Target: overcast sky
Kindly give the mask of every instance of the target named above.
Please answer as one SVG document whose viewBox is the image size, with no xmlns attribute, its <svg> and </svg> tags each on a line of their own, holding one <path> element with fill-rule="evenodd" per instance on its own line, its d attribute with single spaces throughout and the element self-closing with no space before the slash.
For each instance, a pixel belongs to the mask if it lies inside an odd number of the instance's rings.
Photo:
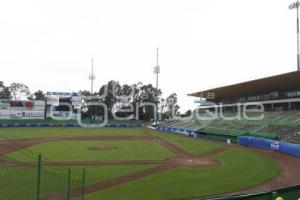
<svg viewBox="0 0 300 200">
<path fill-rule="evenodd" d="M 39 89 L 46 91 L 67 91 L 90 90 L 90 84 L 88 77 L 90 70 L 90 58 L 94 57 L 94 62 L 96 78 L 95 89 L 110 80 L 118 80 L 122 83 L 135 83 L 139 81 L 155 84 L 155 76 L 152 71 L 156 63 L 156 47 L 160 47 L 160 61 L 161 71 L 159 85 L 165 96 L 173 92 L 179 94 L 179 103 L 183 111 L 194 106 L 192 98 L 188 98 L 186 94 L 202 90 L 296 70 L 296 11 L 287 9 L 292 0 L 148 0 L 53 0 L 49 1 L 39 0 L 2 0 L 0 4 L 0 79 L 7 85 L 13 82 L 22 82 L 29 86 L 32 92 Z"/>
</svg>

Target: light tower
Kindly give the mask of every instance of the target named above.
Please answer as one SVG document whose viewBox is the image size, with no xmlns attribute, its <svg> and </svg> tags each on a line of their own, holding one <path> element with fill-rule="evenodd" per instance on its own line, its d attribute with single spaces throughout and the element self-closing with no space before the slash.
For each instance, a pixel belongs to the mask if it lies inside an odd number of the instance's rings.
<svg viewBox="0 0 300 200">
<path fill-rule="evenodd" d="M 91 80 L 91 95 L 93 95 L 93 84 L 96 77 L 95 76 L 93 66 L 93 58 L 91 58 L 91 74 L 89 76 L 89 80 Z"/>
<path fill-rule="evenodd" d="M 292 3 L 289 7 L 289 9 L 296 9 L 297 13 L 297 70 L 300 71 L 300 54 L 299 39 L 299 0 L 295 1 L 297 2 Z"/>
<path fill-rule="evenodd" d="M 159 49 L 157 47 L 157 51 L 156 62 L 157 63 L 155 67 L 154 68 L 154 72 L 156 75 L 156 89 L 158 89 L 158 75 L 160 72 L 160 67 L 158 62 L 159 62 L 158 58 L 159 60 L 158 53 Z"/>
<path fill-rule="evenodd" d="M 156 74 L 156 89 L 158 93 L 158 76 L 160 72 L 159 59 L 158 61 L 159 57 L 159 53 L 158 55 L 159 50 L 157 47 L 156 51 L 157 49 L 156 62 L 156 66 L 154 68 L 154 74 Z M 156 120 L 155 124 L 157 127 L 158 123 L 157 125 L 158 119 L 158 97 L 156 97 Z"/>
</svg>

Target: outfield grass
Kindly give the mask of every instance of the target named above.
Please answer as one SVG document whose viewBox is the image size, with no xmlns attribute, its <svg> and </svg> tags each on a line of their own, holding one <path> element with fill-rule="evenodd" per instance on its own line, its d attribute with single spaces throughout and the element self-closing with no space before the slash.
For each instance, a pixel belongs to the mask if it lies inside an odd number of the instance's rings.
<svg viewBox="0 0 300 200">
<path fill-rule="evenodd" d="M 179 168 L 146 177 L 121 185 L 87 195 L 86 200 L 113 199 L 129 200 L 136 199 L 152 200 L 157 199 L 181 199 L 231 192 L 247 188 L 264 182 L 270 179 L 278 173 L 279 169 L 278 165 L 271 159 L 255 152 L 232 146 L 232 148 L 222 153 L 218 154 L 215 158 L 222 161 L 222 165 L 217 167 L 197 168 Z M 41 154 L 49 160 L 54 161 L 99 160 L 129 160 L 162 159 L 169 156 L 174 156 L 174 154 L 157 143 L 154 143 L 140 140 L 142 141 L 66 141 L 48 142 L 35 145 L 28 147 L 28 150 L 37 154 Z M 6 200 L 35 199 L 36 173 L 36 169 L 32 168 L 28 169 L 21 169 L 9 168 L 11 169 L 0 169 L 0 200 Z M 0 128 L 0 136 L 5 135 L 12 139 L 48 136 L 99 135 L 143 135 L 141 129 L 106 128 L 100 129 L 65 128 Z M 203 140 L 179 136 L 174 134 L 168 134 L 149 130 L 150 133 L 178 146 L 194 155 L 199 155 L 222 147 L 223 145 Z M 87 171 L 87 184 L 98 183 L 148 168 L 153 166 L 147 165 L 125 165 L 123 166 L 110 166 L 86 167 Z M 42 186 L 42 194 L 46 195 L 59 192 L 66 191 L 66 169 L 53 168 L 43 171 Z M 24 151 L 13 152 L 7 155 L 14 159 L 22 161 L 36 161 L 36 156 L 31 157 Z M 77 188 L 81 182 L 81 167 L 72 168 L 72 188 Z M 105 151 L 96 151 L 87 149 L 95 146 L 117 146 L 117 149 Z"/>
<path fill-rule="evenodd" d="M 163 159 L 167 157 L 174 156 L 174 154 L 159 144 L 147 141 L 58 141 L 56 142 L 48 142 L 42 143 L 26 148 L 28 150 L 36 154 L 40 154 L 44 157 L 50 160 L 55 161 L 69 161 L 92 160 L 159 160 Z M 13 159 L 21 161 L 34 161 L 37 159 L 34 157 L 29 157 L 26 153 L 25 155 L 23 150 L 6 154 L 6 156 Z M 96 150 L 91 150 L 87 148 L 92 147 L 104 147 L 106 146 L 111 146 L 116 147 L 116 149 L 100 151 Z"/>
<path fill-rule="evenodd" d="M 0 200 L 13 200 L 18 199 L 27 200 L 36 199 L 36 192 L 37 170 L 36 168 L 7 168 L 0 170 Z M 153 165 L 126 165 L 122 166 L 105 166 L 89 167 L 85 167 L 86 171 L 86 185 L 93 184 L 99 182 L 108 180 L 153 167 Z M 59 168 L 43 168 L 42 171 L 41 197 L 68 191 L 67 190 L 67 169 Z M 72 183 L 71 185 L 72 189 L 80 187 L 82 179 L 82 168 L 78 167 L 72 167 L 71 170 Z"/>
<path fill-rule="evenodd" d="M 20 123 L 45 123 L 56 124 L 60 123 L 58 124 L 67 123 L 77 123 L 77 120 L 61 120 L 45 119 L 0 119 L 0 123 L 13 123 L 11 124 Z"/>
<path fill-rule="evenodd" d="M 211 151 L 222 147 L 222 145 L 208 141 L 201 140 L 189 137 L 182 136 L 171 133 L 163 133 L 155 131 L 147 131 L 152 135 L 160 137 L 160 138 L 169 142 L 177 146 L 194 155 L 200 155 Z"/>
<path fill-rule="evenodd" d="M 180 168 L 143 178 L 132 182 L 99 192 L 88 194 L 86 200 L 113 199 L 123 200 L 140 199 L 148 200 L 161 199 L 185 199 L 195 197 L 217 194 L 236 191 L 250 187 L 267 181 L 278 173 L 279 169 L 276 163 L 269 158 L 266 157 L 255 152 L 239 149 L 231 149 L 216 157 L 218 159 L 224 162 L 222 166 L 209 168 Z"/>
<path fill-rule="evenodd" d="M 77 128 L 79 127 L 71 128 L 53 128 L 55 127 L 47 128 L 31 128 L 27 127 L 29 128 L 0 128 L 0 140 L 3 139 L 17 139 L 32 138 L 39 137 L 60 136 L 85 136 L 106 135 L 140 135 L 142 134 L 139 128 L 103 128 L 99 129 L 91 128 Z"/>
<path fill-rule="evenodd" d="M 70 123 L 77 124 L 78 122 L 78 120 L 71 119 L 69 120 L 64 120 L 46 119 L 0 119 L 0 123 L 8 123 L 12 124 L 21 123 L 30 123 L 41 124 L 45 123 L 52 124 L 57 124 Z M 134 120 L 110 120 L 109 119 L 108 124 L 137 124 L 142 123 L 142 121 Z M 104 122 L 103 120 L 99 120 L 83 119 L 82 122 L 86 124 L 100 124 Z"/>
</svg>

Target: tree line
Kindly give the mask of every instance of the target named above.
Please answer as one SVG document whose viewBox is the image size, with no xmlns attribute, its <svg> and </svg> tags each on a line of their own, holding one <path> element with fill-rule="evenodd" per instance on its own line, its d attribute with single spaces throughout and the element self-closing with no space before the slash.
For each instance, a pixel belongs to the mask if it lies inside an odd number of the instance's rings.
<svg viewBox="0 0 300 200">
<path fill-rule="evenodd" d="M 22 83 L 17 83 L 15 82 L 11 84 L 8 86 L 4 85 L 4 81 L 0 81 L 0 99 L 5 99 L 22 100 L 20 99 L 29 100 L 46 100 L 46 94 L 41 90 L 39 90 L 33 93 L 31 93 L 28 86 Z"/>
<path fill-rule="evenodd" d="M 99 90 L 91 94 L 90 91 L 84 90 L 80 90 L 79 92 L 83 97 L 83 107 L 80 109 L 84 109 L 83 115 L 86 117 L 94 116 L 103 116 L 105 111 L 102 105 L 105 104 L 107 111 L 106 111 L 109 119 L 117 117 L 139 118 L 141 120 L 151 120 L 155 118 L 156 113 L 160 113 L 160 118 L 165 119 L 170 119 L 174 117 L 174 115 L 178 115 L 179 109 L 177 94 L 175 93 L 170 94 L 167 98 L 163 98 L 161 90 L 154 87 L 150 84 L 144 84 L 140 82 L 131 85 L 127 84 L 120 84 L 118 81 L 112 80 L 106 84 L 102 85 Z M 3 81 L 0 81 L 0 99 L 9 99 L 18 100 L 22 99 L 33 100 L 46 100 L 46 94 L 41 89 L 31 94 L 29 87 L 22 83 L 13 83 L 8 86 L 4 85 Z"/>
</svg>

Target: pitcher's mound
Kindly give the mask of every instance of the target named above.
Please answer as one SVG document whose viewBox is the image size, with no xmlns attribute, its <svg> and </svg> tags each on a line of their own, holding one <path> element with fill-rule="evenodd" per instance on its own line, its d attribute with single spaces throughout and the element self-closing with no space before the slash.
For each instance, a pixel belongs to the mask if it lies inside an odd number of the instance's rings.
<svg viewBox="0 0 300 200">
<path fill-rule="evenodd" d="M 94 146 L 88 147 L 89 150 L 98 151 L 106 151 L 118 149 L 118 147 L 117 146 L 109 145 L 105 145 L 101 146 Z"/>
</svg>

